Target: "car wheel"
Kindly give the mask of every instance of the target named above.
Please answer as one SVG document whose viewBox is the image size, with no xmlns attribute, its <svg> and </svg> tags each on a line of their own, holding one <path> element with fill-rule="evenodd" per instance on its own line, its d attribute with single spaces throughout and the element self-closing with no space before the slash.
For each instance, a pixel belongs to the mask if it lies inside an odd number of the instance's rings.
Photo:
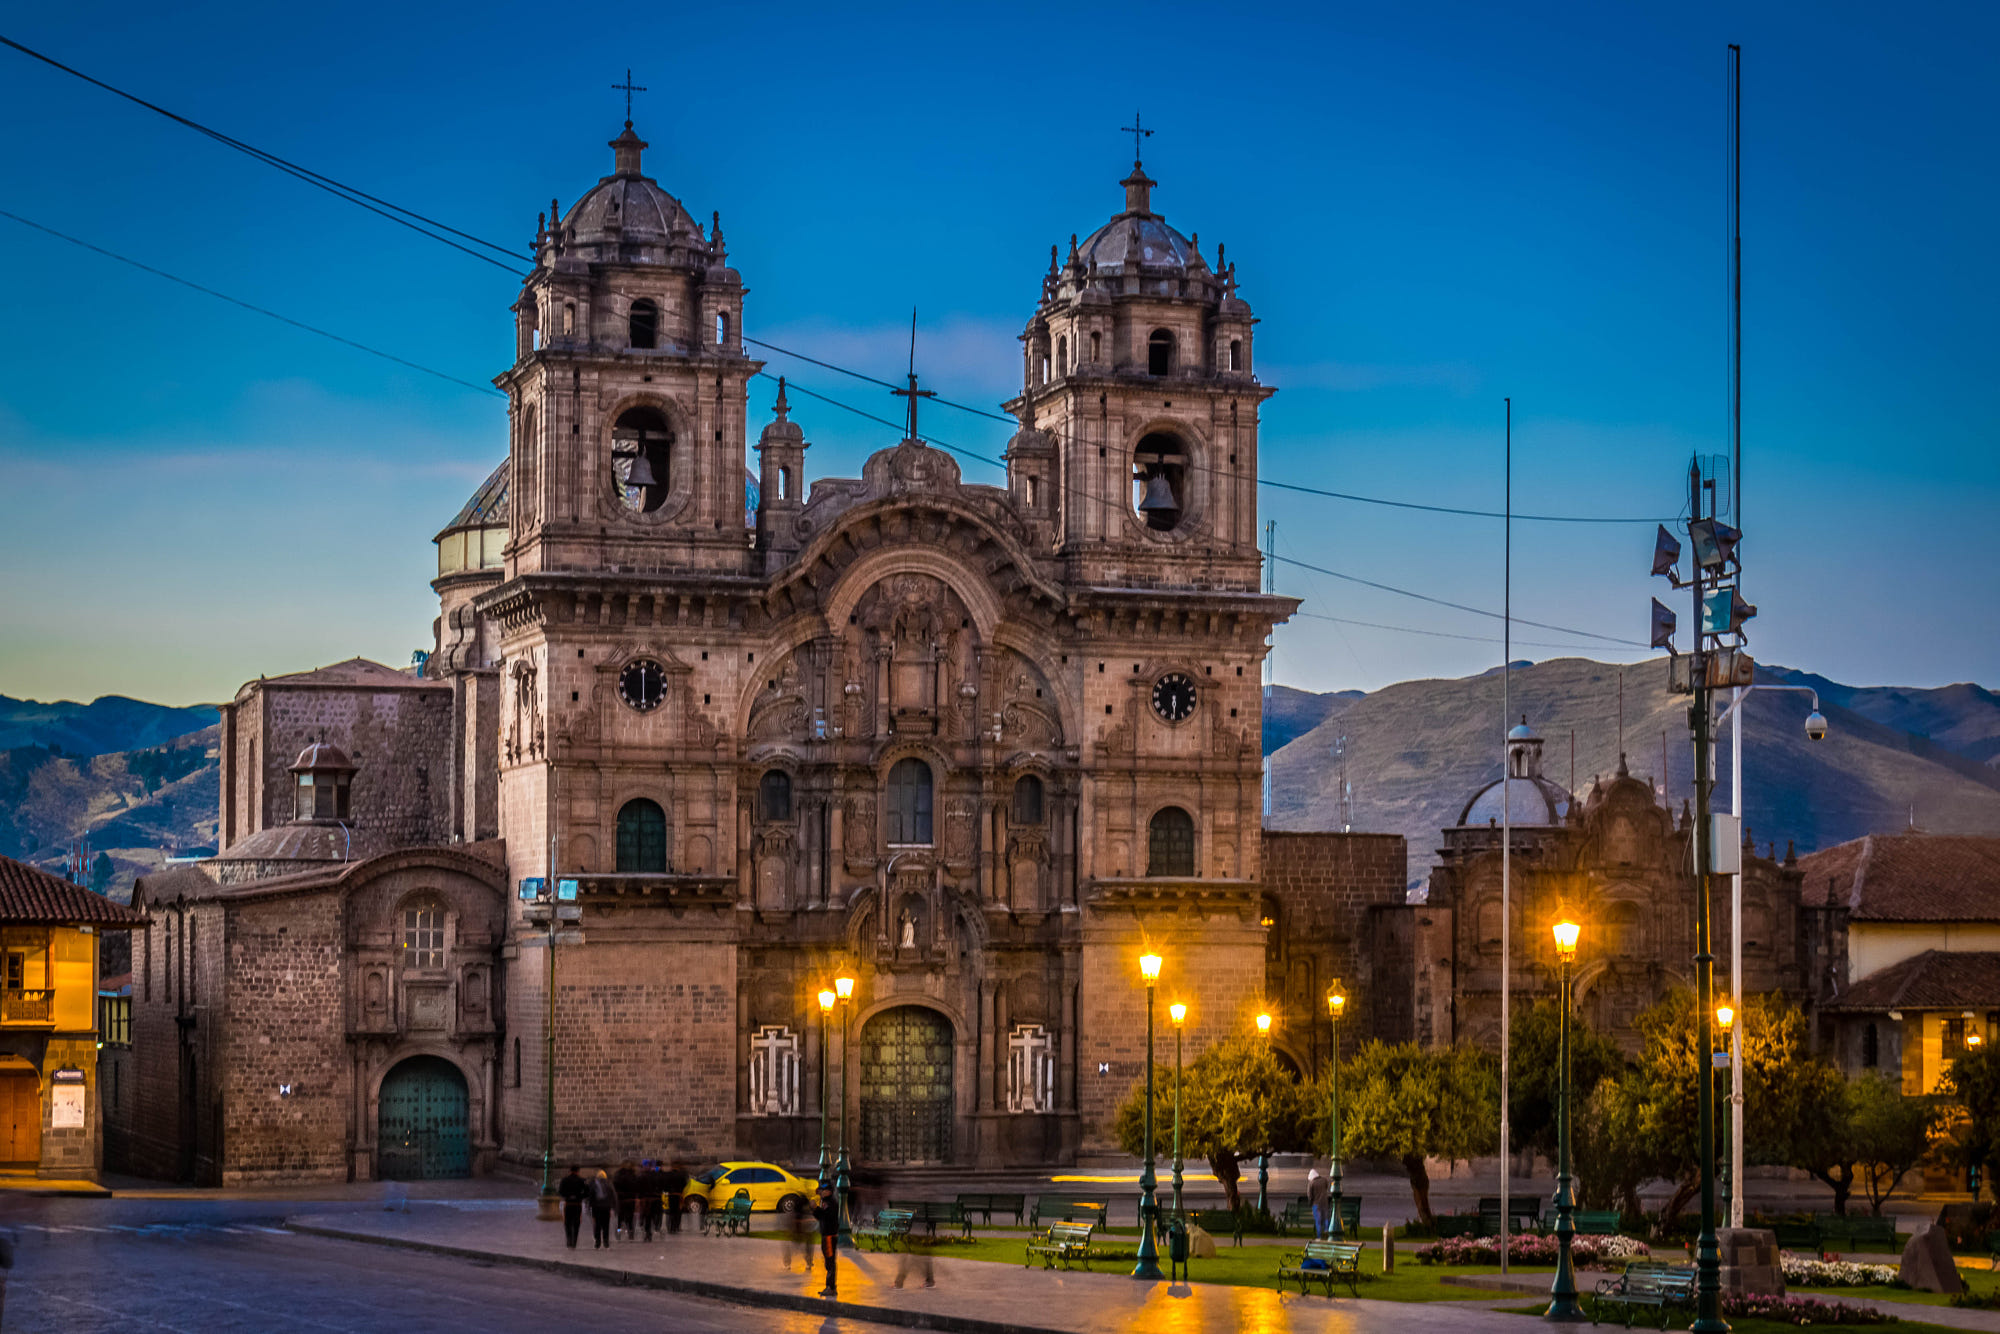
<svg viewBox="0 0 2000 1334">
<path fill-rule="evenodd" d="M 704 1224 L 708 1205 L 706 1199 L 695 1197 L 687 1201 L 685 1207 L 686 1214 L 699 1226 Z"/>
<path fill-rule="evenodd" d="M 778 1212 L 782 1215 L 795 1215 L 803 1212 L 805 1205 L 804 1199 L 800 1195 L 793 1194 L 782 1197 L 776 1207 Z"/>
</svg>

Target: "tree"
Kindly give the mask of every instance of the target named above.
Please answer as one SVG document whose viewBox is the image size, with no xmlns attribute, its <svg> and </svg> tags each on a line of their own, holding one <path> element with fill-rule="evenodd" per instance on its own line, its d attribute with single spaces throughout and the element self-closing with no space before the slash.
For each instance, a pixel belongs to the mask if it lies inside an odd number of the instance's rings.
<svg viewBox="0 0 2000 1334">
<path fill-rule="evenodd" d="M 1295 1075 L 1271 1052 L 1268 1041 L 1246 1035 L 1223 1040 L 1199 1054 L 1186 1068 L 1181 1105 L 1182 1146 L 1185 1157 L 1206 1159 L 1232 1210 L 1239 1207 L 1240 1156 L 1263 1153 L 1298 1151 L 1308 1147 L 1303 1088 Z M 1172 1153 L 1174 1073 L 1171 1066 L 1156 1067 L 1154 1155 L 1168 1160 Z M 1141 1078 L 1118 1109 L 1113 1126 L 1123 1151 L 1137 1155 L 1144 1152 L 1144 1082 Z"/>
<path fill-rule="evenodd" d="M 107 852 L 100 851 L 91 864 L 90 890 L 100 895 L 106 895 L 115 872 L 115 867 Z"/>
<path fill-rule="evenodd" d="M 1946 1070 L 1940 1089 L 1954 1103 L 1953 1114 L 1962 1111 L 1965 1117 L 1952 1128 L 1953 1156 L 1965 1167 L 1979 1169 L 1983 1179 L 2000 1190 L 2000 1057 L 1987 1047 L 1959 1055 Z"/>
<path fill-rule="evenodd" d="M 1880 1217 L 1884 1202 L 1908 1172 L 1913 1169 L 1929 1154 L 1935 1133 L 1942 1129 L 1942 1109 L 1936 1097 L 1903 1095 L 1898 1078 L 1871 1073 L 1851 1085 L 1853 1137 L 1858 1161 L 1862 1166 L 1872 1214 Z"/>
<path fill-rule="evenodd" d="M 1553 1162 L 1557 1156 L 1557 1106 L 1560 1082 L 1560 1004 L 1553 999 L 1535 1002 L 1515 1010 L 1511 1024 L 1509 1104 L 1513 1149 L 1536 1151 Z M 1584 1128 L 1583 1110 L 1600 1080 L 1623 1073 L 1629 1063 L 1612 1039 L 1588 1027 L 1579 1014 L 1571 1016 L 1572 1145 Z"/>
<path fill-rule="evenodd" d="M 1583 1208 L 1598 1210 L 1617 1208 L 1628 1225 L 1637 1226 L 1643 1216 L 1638 1190 L 1646 1180 L 1671 1175 L 1672 1166 L 1639 1128 L 1649 1091 L 1643 1073 L 1630 1069 L 1619 1077 L 1602 1079 L 1573 1120 L 1572 1153 Z"/>
<path fill-rule="evenodd" d="M 1433 1225 L 1426 1159 L 1457 1161 L 1496 1151 L 1498 1143 L 1498 1063 L 1491 1054 L 1468 1046 L 1430 1049 L 1411 1042 L 1393 1045 L 1371 1040 L 1341 1068 L 1340 1115 L 1342 1157 L 1398 1159 L 1407 1174 L 1421 1222 Z M 1330 1090 L 1324 1076 L 1312 1090 L 1316 1142 L 1327 1143 Z"/>
</svg>

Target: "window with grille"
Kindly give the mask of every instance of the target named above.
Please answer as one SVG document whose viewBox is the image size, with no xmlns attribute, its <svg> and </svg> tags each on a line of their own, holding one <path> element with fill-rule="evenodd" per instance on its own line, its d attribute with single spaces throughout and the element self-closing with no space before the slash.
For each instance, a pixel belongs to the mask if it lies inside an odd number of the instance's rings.
<svg viewBox="0 0 2000 1334">
<path fill-rule="evenodd" d="M 406 966 L 415 969 L 441 969 L 444 965 L 444 912 L 439 906 L 429 905 L 404 910 L 403 943 Z"/>
<path fill-rule="evenodd" d="M 799 1110 L 800 1064 L 799 1037 L 784 1026 L 765 1026 L 758 1029 L 751 1039 L 750 1094 L 749 1114 L 757 1116 L 796 1115 Z"/>
<path fill-rule="evenodd" d="M 1055 1111 L 1055 1056 L 1051 1037 L 1041 1025 L 1018 1025 L 1009 1034 L 1009 1068 L 1007 1090 L 1007 1106 L 1010 1113 L 1050 1113 Z"/>
<path fill-rule="evenodd" d="M 640 797 L 626 803 L 619 812 L 617 826 L 617 871 L 625 873 L 648 873 L 661 874 L 666 871 L 666 824 L 664 812 L 658 803 Z"/>
<path fill-rule="evenodd" d="M 102 1040 L 108 1047 L 129 1047 L 131 1043 L 131 998 L 127 996 L 100 996 L 99 1001 L 99 1027 Z"/>
<path fill-rule="evenodd" d="M 792 805 L 791 782 L 788 774 L 780 770 L 766 772 L 761 781 L 760 801 L 762 819 L 766 821 L 783 821 L 792 819 Z"/>
<path fill-rule="evenodd" d="M 887 842 L 893 845 L 930 845 L 933 841 L 933 781 L 930 767 L 920 759 L 907 758 L 897 762 L 890 770 L 887 799 Z"/>
<path fill-rule="evenodd" d="M 1192 876 L 1194 872 L 1194 825 L 1189 813 L 1178 807 L 1166 807 L 1154 815 L 1150 824 L 1148 876 Z"/>
<path fill-rule="evenodd" d="M 1042 780 L 1035 775 L 1027 775 L 1018 780 L 1014 789 L 1010 819 L 1013 824 L 1024 826 L 1037 826 L 1043 823 L 1044 787 Z"/>
<path fill-rule="evenodd" d="M 1941 1060 L 1948 1064 L 1964 1053 L 1966 1046 L 1967 1021 L 1962 1017 L 1942 1019 L 1941 1046 Z"/>
</svg>

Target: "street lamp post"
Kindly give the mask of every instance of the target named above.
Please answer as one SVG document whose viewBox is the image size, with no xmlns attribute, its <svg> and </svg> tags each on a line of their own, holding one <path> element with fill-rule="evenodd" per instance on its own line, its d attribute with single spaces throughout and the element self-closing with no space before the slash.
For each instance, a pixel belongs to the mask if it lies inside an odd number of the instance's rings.
<svg viewBox="0 0 2000 1334">
<path fill-rule="evenodd" d="M 1268 1218 L 1270 1214 L 1268 1206 L 1269 1147 L 1267 1142 L 1259 1156 L 1257 1211 L 1260 1218 Z M 1260 1012 L 1255 1019 L 1257 1031 L 1266 1041 L 1267 1052 L 1273 1021 L 1269 1012 Z"/>
<path fill-rule="evenodd" d="M 1331 1079 L 1331 1138 L 1329 1175 L 1331 1204 L 1330 1237 L 1336 1240 L 1345 1239 L 1341 1212 L 1341 1189 L 1342 1179 L 1338 1112 L 1340 1051 L 1338 1032 L 1347 999 L 1337 979 L 1327 999 L 1332 1029 Z"/>
<path fill-rule="evenodd" d="M 1183 1160 L 1181 1136 L 1181 1102 L 1183 1025 L 1188 1010 L 1185 1004 L 1176 1002 L 1169 1007 L 1170 1016 L 1175 1028 L 1176 1051 L 1174 1099 L 1173 1170 L 1173 1206 L 1176 1220 L 1182 1219 Z"/>
<path fill-rule="evenodd" d="M 1716 1019 L 1724 1049 L 1711 1055 L 1712 1065 L 1736 1064 L 1733 1034 L 1736 1012 L 1730 1004 L 1722 1004 L 1716 1008 Z M 1733 1200 L 1732 1190 L 1731 1117 L 1724 1117 L 1722 1128 L 1722 1151 L 1720 1171 L 1721 1194 L 1725 1200 Z M 1733 1104 L 1735 1100 L 1733 1091 L 1727 1096 Z"/>
<path fill-rule="evenodd" d="M 1139 1207 L 1140 1244 L 1133 1278 L 1157 1280 L 1166 1276 L 1160 1270 L 1154 1233 L 1157 1214 L 1153 1105 L 1155 1088 L 1154 1059 L 1154 989 L 1161 970 L 1161 956 L 1149 952 L 1141 957 L 1140 966 L 1146 989 L 1147 1027 L 1147 1058 L 1144 1126 L 1145 1160 L 1140 1180 L 1142 1194 Z"/>
<path fill-rule="evenodd" d="M 1558 1263 L 1545 1320 L 1572 1323 L 1586 1318 L 1579 1303 L 1572 1261 L 1575 1197 L 1571 1167 L 1571 1074 L 1570 1049 L 1571 971 L 1581 927 L 1565 917 L 1552 927 L 1559 964 L 1559 1007 L 1558 1132 L 1557 1221 Z"/>
<path fill-rule="evenodd" d="M 820 1064 L 820 1143 L 817 1185 L 822 1191 L 830 1186 L 832 1178 L 827 1132 L 828 1126 L 828 1072 L 830 1061 L 830 1017 L 837 997 L 832 990 L 822 990 L 816 995 L 822 1018 L 822 1056 Z"/>
<path fill-rule="evenodd" d="M 851 1187 L 850 1162 L 845 1122 L 849 1019 L 856 979 L 844 973 L 836 976 L 834 986 L 842 1021 L 842 1038 L 840 1046 L 841 1076 L 839 1084 L 838 1147 L 835 1182 L 836 1199 L 839 1206 L 839 1245 L 852 1247 L 849 1213 L 849 1198 Z"/>
</svg>

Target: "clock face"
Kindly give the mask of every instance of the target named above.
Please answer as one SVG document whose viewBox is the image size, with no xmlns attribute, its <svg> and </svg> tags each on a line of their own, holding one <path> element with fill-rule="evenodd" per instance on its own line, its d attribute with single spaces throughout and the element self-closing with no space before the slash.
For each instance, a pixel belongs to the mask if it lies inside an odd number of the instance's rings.
<svg viewBox="0 0 2000 1334">
<path fill-rule="evenodd" d="M 636 710 L 646 712 L 655 708 L 663 701 L 665 681 L 664 669 L 658 662 L 648 659 L 637 659 L 627 664 L 621 672 L 619 680 L 619 693 L 624 702 Z"/>
<path fill-rule="evenodd" d="M 1180 722 L 1190 716 L 1196 705 L 1196 691 L 1194 683 L 1187 675 L 1179 673 L 1168 673 L 1157 680 L 1152 691 L 1152 707 L 1161 718 L 1169 722 Z"/>
</svg>

